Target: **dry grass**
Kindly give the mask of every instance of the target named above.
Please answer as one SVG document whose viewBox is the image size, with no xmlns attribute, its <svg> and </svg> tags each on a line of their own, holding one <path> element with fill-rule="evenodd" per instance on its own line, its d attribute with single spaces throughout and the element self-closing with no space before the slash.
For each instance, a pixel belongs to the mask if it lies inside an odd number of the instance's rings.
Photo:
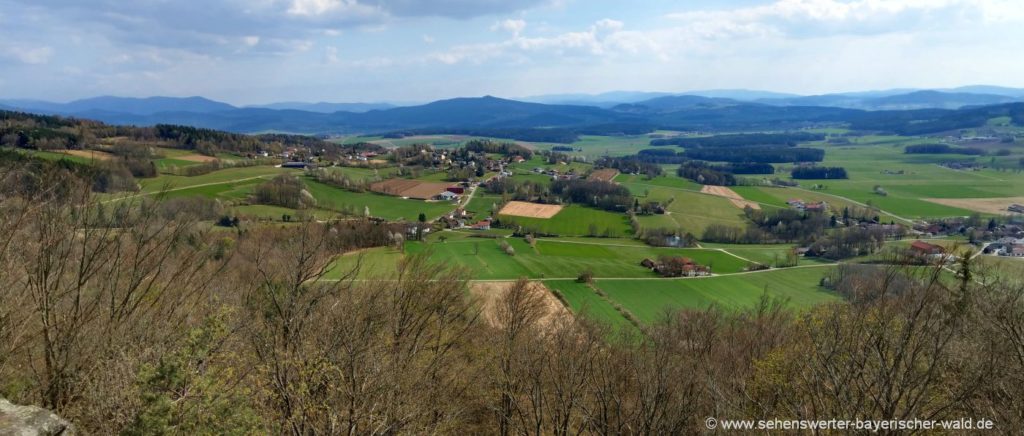
<svg viewBox="0 0 1024 436">
<path fill-rule="evenodd" d="M 743 209 L 749 206 L 753 209 L 758 210 L 762 209 L 758 203 L 745 200 L 743 197 L 734 191 L 727 187 L 721 186 L 717 186 L 705 185 L 701 190 L 702 193 L 713 195 L 729 199 L 732 204 L 738 208 Z"/>
<path fill-rule="evenodd" d="M 204 163 L 216 161 L 219 159 L 215 157 L 196 154 L 190 154 L 176 157 L 174 158 L 177 159 L 186 161 Z"/>
<path fill-rule="evenodd" d="M 589 175 L 588 180 L 595 181 L 612 181 L 619 173 L 619 171 L 615 169 L 608 168 L 604 169 L 596 170 Z"/>
<path fill-rule="evenodd" d="M 428 182 L 416 180 L 400 179 L 391 179 L 376 183 L 370 186 L 372 191 L 384 194 L 426 200 L 434 197 L 447 190 L 450 184 L 446 183 Z"/>
<path fill-rule="evenodd" d="M 470 286 L 470 292 L 480 305 L 482 318 L 489 324 L 495 327 L 501 327 L 497 315 L 497 304 L 506 291 L 516 283 L 513 281 L 501 282 L 473 282 Z M 540 324 L 545 326 L 550 325 L 561 318 L 568 318 L 573 315 L 565 307 L 542 282 L 530 282 L 528 291 L 537 294 L 543 302 L 547 313 L 540 319 Z"/>
<path fill-rule="evenodd" d="M 1024 204 L 1024 197 L 1008 197 L 1006 198 L 968 198 L 964 199 L 926 198 L 922 200 L 934 203 L 954 207 L 990 214 L 1006 214 L 1009 206 L 1013 204 Z"/>
<path fill-rule="evenodd" d="M 539 204 L 517 201 L 511 201 L 504 206 L 499 213 L 499 215 L 517 216 L 521 217 L 545 219 L 550 219 L 561 211 L 564 206 L 558 205 Z"/>
<path fill-rule="evenodd" d="M 106 152 L 94 150 L 62 150 L 61 153 L 83 158 L 97 160 L 110 160 L 115 158 L 116 156 L 112 154 Z"/>
</svg>

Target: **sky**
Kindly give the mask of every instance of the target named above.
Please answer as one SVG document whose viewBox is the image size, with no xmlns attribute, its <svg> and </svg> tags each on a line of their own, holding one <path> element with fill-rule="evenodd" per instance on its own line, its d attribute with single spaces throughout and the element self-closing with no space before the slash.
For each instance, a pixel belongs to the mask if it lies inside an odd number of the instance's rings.
<svg viewBox="0 0 1024 436">
<path fill-rule="evenodd" d="M 1024 60 L 1019 42 L 1024 41 L 1024 6 L 1017 0 L 329 0 L 0 0 L 0 98 L 25 98 L 61 101 L 104 95 L 131 96 L 202 96 L 239 105 L 289 101 L 370 102 L 416 102 L 463 96 L 492 95 L 511 98 L 549 94 L 596 93 L 617 90 L 676 92 L 695 90 L 744 88 L 804 94 L 898 88 L 938 88 L 977 84 L 1024 87 Z"/>
</svg>

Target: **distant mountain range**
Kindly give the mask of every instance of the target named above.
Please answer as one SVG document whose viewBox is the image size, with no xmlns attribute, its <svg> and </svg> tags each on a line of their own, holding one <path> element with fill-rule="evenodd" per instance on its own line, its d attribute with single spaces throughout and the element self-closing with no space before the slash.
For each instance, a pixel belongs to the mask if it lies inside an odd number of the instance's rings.
<svg viewBox="0 0 1024 436">
<path fill-rule="evenodd" d="M 947 90 L 892 90 L 810 96 L 798 96 L 760 91 L 736 90 L 701 91 L 679 95 L 663 93 L 615 92 L 596 95 L 577 94 L 533 97 L 526 102 L 492 97 L 451 99 L 413 106 L 396 107 L 387 103 L 274 103 L 260 106 L 238 107 L 200 97 L 156 97 L 144 98 L 100 97 L 63 103 L 28 100 L 0 100 L 0 109 L 94 119 L 112 124 L 145 125 L 168 123 L 247 133 L 272 131 L 317 134 L 379 133 L 420 130 L 511 129 L 563 129 L 575 132 L 630 132 L 654 127 L 702 130 L 799 128 L 815 124 L 869 119 L 876 123 L 895 118 L 904 119 L 905 115 L 896 116 L 884 111 L 903 111 L 929 119 L 950 115 L 945 110 L 1008 104 L 1024 101 L 1024 90 L 986 86 L 974 86 Z"/>
<path fill-rule="evenodd" d="M 398 106 L 387 103 L 335 103 L 321 102 L 315 103 L 293 102 L 282 102 L 263 105 L 258 105 L 246 106 L 250 108 L 256 108 L 280 110 L 295 110 L 320 113 L 349 112 L 361 113 L 376 110 L 382 110 L 394 108 Z"/>
<path fill-rule="evenodd" d="M 807 96 L 743 89 L 696 91 L 681 93 L 653 93 L 613 92 L 595 95 L 577 94 L 556 95 L 529 97 L 521 100 L 552 104 L 588 105 L 609 108 L 625 104 L 635 104 L 664 97 L 676 97 L 691 96 L 725 100 L 780 106 L 818 106 L 870 110 L 899 110 L 932 108 L 955 109 L 965 106 L 999 104 L 1024 100 L 1024 89 L 989 86 L 969 86 L 957 88 L 928 90 L 924 89 L 899 89 L 827 94 Z"/>
</svg>

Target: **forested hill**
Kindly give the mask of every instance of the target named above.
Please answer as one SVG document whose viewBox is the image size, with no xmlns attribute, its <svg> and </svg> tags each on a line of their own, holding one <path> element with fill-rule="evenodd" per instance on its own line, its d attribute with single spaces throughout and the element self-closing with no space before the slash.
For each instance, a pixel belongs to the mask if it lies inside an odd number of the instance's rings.
<svg viewBox="0 0 1024 436">
<path fill-rule="evenodd" d="M 249 153 L 260 151 L 278 151 L 285 147 L 292 146 L 332 150 L 341 146 L 310 136 L 274 134 L 249 135 L 188 126 L 161 124 L 149 127 L 116 126 L 90 120 L 57 116 L 39 115 L 0 110 L 0 146 L 23 148 L 48 149 L 77 149 L 102 143 L 129 145 L 135 143 L 193 150 L 202 153 L 212 154 L 218 151 Z"/>
<path fill-rule="evenodd" d="M 816 106 L 777 106 L 719 98 L 685 96 L 665 97 L 605 109 L 591 106 L 552 105 L 487 97 L 444 100 L 423 105 L 361 112 L 339 112 L 329 113 L 258 108 L 236 108 L 201 99 L 183 101 L 153 100 L 128 114 L 93 108 L 73 115 L 116 125 L 152 126 L 160 124 L 182 125 L 239 133 L 270 132 L 289 132 L 315 134 L 457 133 L 478 136 L 490 136 L 541 142 L 573 142 L 582 134 L 614 135 L 647 133 L 657 129 L 712 131 L 739 131 L 792 130 L 809 127 L 842 126 L 856 130 L 908 134 L 928 134 L 982 126 L 991 118 L 1008 116 L 1017 124 L 1024 124 L 1024 103 L 1012 103 L 956 109 L 931 109 L 888 111 L 874 111 Z M 129 107 L 142 103 L 119 101 L 117 107 Z M 29 112 L 48 113 L 44 107 Z M 168 111 L 151 112 L 160 108 L 173 109 Z"/>
</svg>

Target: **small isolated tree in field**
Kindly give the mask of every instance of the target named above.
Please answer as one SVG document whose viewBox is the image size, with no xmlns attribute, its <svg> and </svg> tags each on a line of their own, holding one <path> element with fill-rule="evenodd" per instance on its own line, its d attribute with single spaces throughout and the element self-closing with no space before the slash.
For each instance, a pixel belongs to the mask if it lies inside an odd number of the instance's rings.
<svg viewBox="0 0 1024 436">
<path fill-rule="evenodd" d="M 577 283 L 581 283 L 592 284 L 594 280 L 594 276 L 593 271 L 588 269 L 588 270 L 581 271 L 576 280 Z"/>
</svg>

